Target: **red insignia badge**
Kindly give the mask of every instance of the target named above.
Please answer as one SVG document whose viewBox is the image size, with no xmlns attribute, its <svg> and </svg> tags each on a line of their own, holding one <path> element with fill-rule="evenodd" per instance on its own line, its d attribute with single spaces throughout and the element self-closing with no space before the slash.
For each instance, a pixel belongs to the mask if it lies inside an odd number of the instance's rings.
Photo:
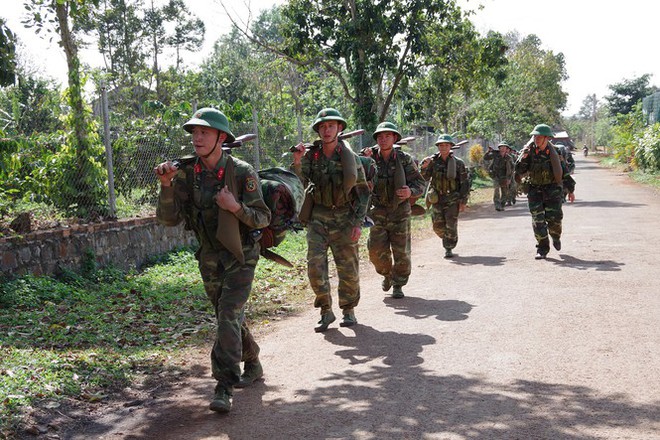
<svg viewBox="0 0 660 440">
<path fill-rule="evenodd" d="M 202 169 L 201 165 L 198 163 L 194 165 L 194 173 L 197 174 L 201 173 Z"/>
<path fill-rule="evenodd" d="M 217 178 L 217 180 L 222 180 L 223 177 L 225 172 L 225 168 L 223 167 L 221 167 L 218 171 L 216 176 Z"/>
</svg>

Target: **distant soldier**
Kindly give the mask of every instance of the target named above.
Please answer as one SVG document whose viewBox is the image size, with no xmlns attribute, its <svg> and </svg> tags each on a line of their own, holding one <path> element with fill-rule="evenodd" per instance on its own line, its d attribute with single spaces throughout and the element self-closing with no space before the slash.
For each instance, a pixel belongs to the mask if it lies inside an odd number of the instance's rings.
<svg viewBox="0 0 660 440">
<path fill-rule="evenodd" d="M 493 181 L 494 187 L 493 200 L 496 211 L 503 211 L 506 202 L 509 195 L 509 186 L 513 177 L 514 163 L 509 154 L 509 145 L 503 142 L 498 145 L 498 150 L 497 154 L 490 146 L 484 156 L 484 160 L 490 160 L 492 161 L 489 167 L 489 173 Z"/>
<path fill-rule="evenodd" d="M 449 134 L 441 134 L 436 142 L 439 152 L 430 157 L 423 159 L 421 167 L 421 173 L 425 180 L 430 181 L 426 199 L 428 205 L 432 206 L 432 214 L 433 230 L 442 240 L 445 251 L 445 258 L 450 258 L 454 256 L 453 252 L 458 240 L 457 222 L 459 213 L 465 209 L 471 186 L 471 182 L 464 162 L 459 158 L 455 157 L 451 150 L 455 143 Z"/>
<path fill-rule="evenodd" d="M 536 259 L 545 259 L 550 249 L 549 235 L 552 239 L 553 247 L 559 251 L 561 246 L 562 221 L 563 217 L 562 204 L 562 197 L 564 186 L 568 192 L 568 198 L 571 203 L 575 200 L 575 183 L 559 156 L 558 152 L 550 142 L 553 136 L 553 132 L 549 126 L 544 124 L 538 124 L 530 134 L 534 136 L 521 152 L 515 166 L 517 180 L 527 176 L 529 180 L 527 195 L 530 212 L 532 216 L 533 229 L 537 244 L 537 250 Z"/>
<path fill-rule="evenodd" d="M 378 144 L 369 149 L 368 155 L 374 159 L 377 170 L 374 183 L 370 215 L 375 225 L 371 227 L 368 242 L 369 256 L 378 274 L 383 275 L 382 288 L 388 292 L 393 285 L 392 298 L 404 298 L 403 287 L 407 284 L 411 269 L 411 235 L 410 231 L 411 206 L 408 199 L 423 195 L 426 184 L 411 156 L 398 148 L 394 148 L 394 144 L 402 138 L 395 124 L 387 121 L 379 124 L 373 135 Z"/>
<path fill-rule="evenodd" d="M 518 151 L 512 146 L 508 146 L 508 153 L 514 165 L 514 170 L 510 182 L 506 199 L 506 206 L 516 205 L 517 191 L 518 193 L 517 183 L 515 177 L 515 163 L 518 157 Z"/>
<path fill-rule="evenodd" d="M 258 177 L 251 165 L 223 152 L 222 143 L 235 141 L 228 120 L 221 111 L 211 108 L 202 108 L 182 127 L 191 134 L 196 156 L 178 166 L 170 162 L 161 163 L 154 169 L 162 184 L 157 209 L 157 218 L 162 225 L 173 226 L 185 221 L 186 228 L 194 231 L 200 246 L 196 254 L 205 290 L 214 308 L 217 326 L 215 342 L 211 354 L 212 374 L 217 381 L 214 398 L 208 408 L 218 412 L 230 412 L 233 386 L 245 386 L 262 377 L 263 371 L 258 357 L 259 349 L 245 322 L 244 308 L 251 290 L 254 273 L 260 252 L 259 242 L 255 240 L 255 231 L 268 226 L 271 213 L 263 199 Z M 244 373 L 241 377 L 240 361 L 245 361 Z"/>
<path fill-rule="evenodd" d="M 370 196 L 361 161 L 346 142 L 338 139 L 339 134 L 346 128 L 347 123 L 337 109 L 327 108 L 319 112 L 312 126 L 313 130 L 318 133 L 320 139 L 307 152 L 303 143 L 297 144 L 292 169 L 307 188 L 306 200 L 300 215 L 300 220 L 307 224 L 308 274 L 311 286 L 316 295 L 314 305 L 321 310 L 321 318 L 314 330 L 323 333 L 336 318 L 332 310 L 332 302 L 327 254 L 330 249 L 334 258 L 339 280 L 338 288 L 339 306 L 343 314 L 343 319 L 339 326 L 351 326 L 357 323 L 354 310 L 360 299 L 358 241 L 367 210 Z"/>
</svg>

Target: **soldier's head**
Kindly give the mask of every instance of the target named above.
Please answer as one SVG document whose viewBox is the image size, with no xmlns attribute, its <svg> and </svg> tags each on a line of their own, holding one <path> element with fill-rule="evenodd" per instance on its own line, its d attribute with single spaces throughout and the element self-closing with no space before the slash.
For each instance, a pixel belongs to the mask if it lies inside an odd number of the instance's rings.
<svg viewBox="0 0 660 440">
<path fill-rule="evenodd" d="M 510 148 L 508 144 L 503 142 L 500 142 L 498 145 L 498 150 L 501 156 L 505 156 L 510 150 Z"/>
<path fill-rule="evenodd" d="M 191 119 L 183 124 L 183 129 L 192 134 L 192 140 L 196 153 L 202 157 L 208 157 L 215 151 L 217 146 L 225 142 L 233 142 L 235 137 L 231 131 L 227 117 L 219 110 L 212 108 L 203 108 L 196 111 Z"/>
<path fill-rule="evenodd" d="M 392 149 L 395 143 L 401 140 L 402 137 L 395 124 L 390 122 L 381 122 L 377 127 L 373 134 L 373 137 L 377 142 L 381 150 L 388 150 Z"/>
<path fill-rule="evenodd" d="M 534 136 L 534 142 L 539 148 L 544 149 L 549 141 L 554 135 L 554 134 L 549 126 L 545 124 L 536 125 L 530 135 Z"/>
<path fill-rule="evenodd" d="M 435 144 L 438 148 L 441 155 L 444 156 L 448 155 L 455 143 L 452 136 L 448 134 L 441 134 L 438 138 Z"/>
</svg>

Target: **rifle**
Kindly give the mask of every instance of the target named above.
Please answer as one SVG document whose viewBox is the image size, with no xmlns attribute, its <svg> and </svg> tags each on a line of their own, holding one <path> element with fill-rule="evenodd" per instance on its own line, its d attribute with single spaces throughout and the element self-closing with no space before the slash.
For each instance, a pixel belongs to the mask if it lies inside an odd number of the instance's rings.
<svg viewBox="0 0 660 440">
<path fill-rule="evenodd" d="M 394 144 L 398 145 L 405 145 L 415 140 L 417 138 L 414 136 L 409 136 L 399 140 L 399 141 Z"/>
<path fill-rule="evenodd" d="M 341 140 L 364 134 L 366 130 L 362 129 L 358 129 L 350 132 L 344 133 L 343 132 L 339 134 L 338 139 Z M 304 145 L 305 149 L 309 149 L 315 146 L 319 146 L 318 141 L 313 142 L 315 143 L 305 143 Z M 289 148 L 289 152 L 294 152 L 298 151 L 295 145 Z"/>
<path fill-rule="evenodd" d="M 458 149 L 463 145 L 467 144 L 468 142 L 468 140 L 463 140 L 463 141 L 456 143 L 453 147 L 452 145 L 451 149 Z"/>
</svg>

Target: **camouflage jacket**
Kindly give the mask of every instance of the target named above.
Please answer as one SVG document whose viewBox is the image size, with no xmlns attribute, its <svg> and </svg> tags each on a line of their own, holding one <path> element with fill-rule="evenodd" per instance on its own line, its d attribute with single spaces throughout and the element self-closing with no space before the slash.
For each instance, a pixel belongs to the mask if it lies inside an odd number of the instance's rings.
<svg viewBox="0 0 660 440">
<path fill-rule="evenodd" d="M 497 151 L 491 150 L 484 154 L 484 160 L 493 160 L 489 168 L 489 173 L 494 180 L 510 180 L 512 177 L 514 169 L 514 163 L 510 155 L 507 154 L 503 156 Z"/>
<path fill-rule="evenodd" d="M 242 242 L 244 243 L 249 231 L 266 227 L 270 221 L 271 211 L 264 202 L 258 176 L 250 164 L 224 153 L 213 171 L 205 169 L 199 158 L 184 162 L 175 177 L 170 187 L 161 187 L 157 208 L 157 218 L 162 225 L 173 226 L 185 221 L 186 229 L 194 231 L 201 246 L 210 246 L 214 249 L 224 248 L 216 238 L 219 208 L 214 199 L 215 194 L 227 184 L 224 174 L 228 161 L 232 160 L 234 164 L 234 175 L 237 201 L 241 204 L 241 208 L 235 215 L 239 221 Z"/>
<path fill-rule="evenodd" d="M 440 154 L 437 153 L 430 157 L 431 163 L 420 172 L 425 180 L 430 181 L 429 194 L 427 194 L 427 200 L 432 204 L 439 203 L 448 203 L 459 202 L 466 205 L 471 186 L 471 183 L 467 169 L 464 162 L 460 158 L 456 158 L 451 152 L 447 160 L 443 160 Z M 454 157 L 456 162 L 456 176 L 453 180 L 447 177 L 449 158 Z M 438 201 L 433 201 L 436 196 Z"/>
<path fill-rule="evenodd" d="M 515 170 L 516 174 L 522 177 L 528 176 L 530 185 L 535 186 L 555 185 L 549 150 L 540 150 L 533 142 L 523 148 L 515 164 Z M 575 191 L 575 182 L 571 176 L 565 162 L 560 160 L 562 168 L 562 182 L 564 187 L 571 193 Z M 551 144 L 548 148 L 554 148 Z"/>
<path fill-rule="evenodd" d="M 372 202 L 375 208 L 382 207 L 395 207 L 400 203 L 395 193 L 395 176 L 398 158 L 402 166 L 405 175 L 406 185 L 411 189 L 411 197 L 414 198 L 421 196 L 424 192 L 426 188 L 426 182 L 420 173 L 412 157 L 407 153 L 395 148 L 387 161 L 381 156 L 379 147 L 372 147 L 372 157 L 375 161 L 376 171 L 374 182 Z"/>
<path fill-rule="evenodd" d="M 349 223 L 354 226 L 361 226 L 369 206 L 370 192 L 365 177 L 365 173 L 360 158 L 352 151 L 347 142 L 339 141 L 337 148 L 330 157 L 326 157 L 320 146 L 315 146 L 306 151 L 299 165 L 292 164 L 291 169 L 299 178 L 308 191 L 312 191 L 314 202 L 314 210 L 326 208 L 330 210 L 336 210 L 347 207 L 349 211 Z M 339 148 L 347 148 L 351 151 L 356 163 L 357 177 L 356 182 L 352 189 L 346 194 L 343 188 L 343 170 Z"/>
</svg>

